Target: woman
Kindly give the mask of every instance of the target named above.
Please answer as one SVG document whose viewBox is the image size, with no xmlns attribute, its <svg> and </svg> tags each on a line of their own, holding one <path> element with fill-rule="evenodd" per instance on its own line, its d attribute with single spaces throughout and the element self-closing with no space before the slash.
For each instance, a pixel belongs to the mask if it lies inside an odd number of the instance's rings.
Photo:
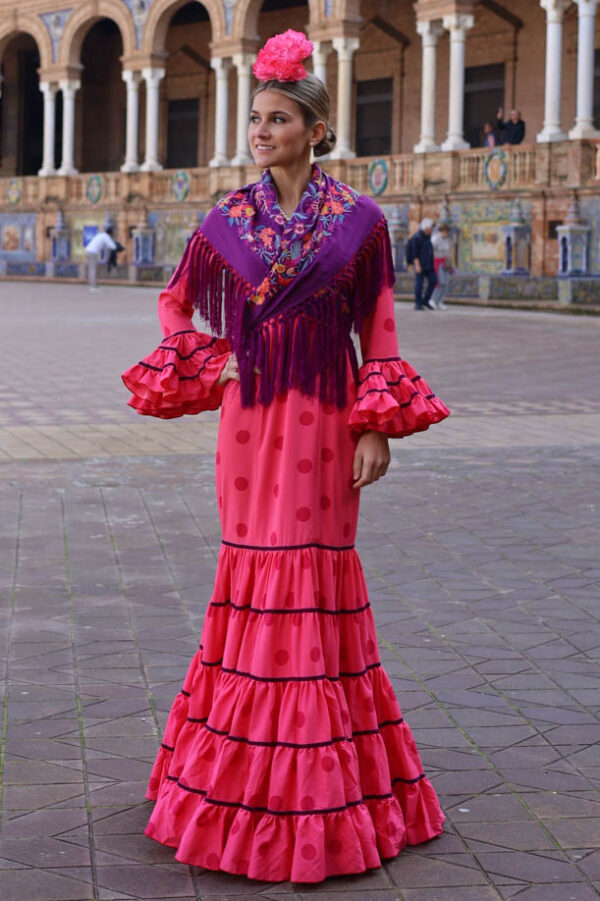
<svg viewBox="0 0 600 901">
<path fill-rule="evenodd" d="M 410 366 L 397 356 L 392 294 L 393 268 L 385 221 L 376 204 L 311 165 L 311 156 L 330 152 L 336 137 L 328 127 L 329 99 L 324 85 L 301 65 L 313 48 L 303 35 L 289 31 L 268 41 L 253 70 L 260 80 L 249 122 L 249 141 L 255 161 L 265 170 L 261 180 L 223 197 L 192 238 L 158 306 L 165 339 L 156 352 L 123 375 L 133 394 L 130 404 L 141 413 L 167 418 L 222 407 L 215 470 L 223 543 L 200 646 L 171 712 L 147 795 L 157 801 L 146 833 L 177 850 L 178 861 L 270 881 L 318 882 L 330 875 L 361 872 L 398 853 L 405 843 L 423 842 L 442 832 L 443 815 L 379 659 L 375 630 L 360 564 L 354 548 L 360 489 L 384 475 L 389 462 L 388 435 L 400 437 L 444 418 L 449 413 Z M 365 360 L 359 372 L 349 334 L 352 324 L 359 331 Z M 191 320 L 195 306 L 212 328 L 214 338 L 194 330 Z"/>
<path fill-rule="evenodd" d="M 453 271 L 452 262 L 452 243 L 450 237 L 450 230 L 447 224 L 442 223 L 438 225 L 431 239 L 434 253 L 434 265 L 436 277 L 436 285 L 431 299 L 436 309 L 443 310 L 447 309 L 445 298 L 449 287 L 450 277 Z"/>
</svg>

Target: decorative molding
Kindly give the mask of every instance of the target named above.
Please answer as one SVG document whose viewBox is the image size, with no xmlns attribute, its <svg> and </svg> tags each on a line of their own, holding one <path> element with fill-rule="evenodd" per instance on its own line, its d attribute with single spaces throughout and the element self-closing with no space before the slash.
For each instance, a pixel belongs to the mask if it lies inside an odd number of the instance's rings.
<svg viewBox="0 0 600 901">
<path fill-rule="evenodd" d="M 58 62 L 58 48 L 63 34 L 67 19 L 73 10 L 73 8 L 66 9 L 47 13 L 39 14 L 47 29 L 50 36 L 52 49 L 52 63 Z"/>
</svg>

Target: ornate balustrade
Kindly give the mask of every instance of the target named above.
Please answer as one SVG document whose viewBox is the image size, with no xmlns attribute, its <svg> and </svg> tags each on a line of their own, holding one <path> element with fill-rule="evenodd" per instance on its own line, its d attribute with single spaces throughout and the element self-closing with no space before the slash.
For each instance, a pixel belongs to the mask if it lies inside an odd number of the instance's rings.
<svg viewBox="0 0 600 901">
<path fill-rule="evenodd" d="M 600 187 L 600 141 L 569 141 L 559 143 L 496 148 L 492 151 L 484 148 L 445 153 L 392 155 L 379 158 L 369 157 L 322 162 L 329 172 L 362 192 L 375 196 L 383 203 L 417 196 L 432 197 L 447 194 L 536 191 L 542 188 L 554 189 Z M 65 176 L 0 178 L 0 207 L 4 210 L 40 210 L 57 208 L 93 207 L 121 209 L 143 205 L 162 206 L 192 205 L 199 208 L 211 206 L 224 192 L 258 177 L 257 167 L 229 167 L 130 173 L 112 172 Z"/>
</svg>

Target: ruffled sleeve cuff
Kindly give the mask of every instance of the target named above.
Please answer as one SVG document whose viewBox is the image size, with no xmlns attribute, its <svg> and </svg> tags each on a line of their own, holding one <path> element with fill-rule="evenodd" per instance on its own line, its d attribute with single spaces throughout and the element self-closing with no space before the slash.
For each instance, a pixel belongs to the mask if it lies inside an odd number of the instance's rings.
<svg viewBox="0 0 600 901">
<path fill-rule="evenodd" d="M 230 353 L 228 341 L 210 337 L 193 329 L 174 333 L 164 339 L 156 350 L 122 374 L 123 382 L 132 393 L 129 403 L 138 413 L 168 419 L 215 409 L 220 406 L 225 385 L 217 383 Z"/>
<path fill-rule="evenodd" d="M 377 431 L 394 438 L 404 437 L 417 432 L 426 430 L 429 426 L 446 418 L 451 413 L 443 402 L 436 396 L 425 381 L 410 364 L 399 358 L 378 361 L 370 360 L 360 366 L 356 400 L 350 413 L 349 426 L 354 432 Z"/>
</svg>

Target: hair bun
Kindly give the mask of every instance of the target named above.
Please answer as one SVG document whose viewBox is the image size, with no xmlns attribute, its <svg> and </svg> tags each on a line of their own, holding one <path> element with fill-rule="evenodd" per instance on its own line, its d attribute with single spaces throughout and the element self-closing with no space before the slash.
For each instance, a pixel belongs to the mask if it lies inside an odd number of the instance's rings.
<svg viewBox="0 0 600 901">
<path fill-rule="evenodd" d="M 322 141 L 317 144 L 314 148 L 314 153 L 315 157 L 320 157 L 329 154 L 333 149 L 337 140 L 335 133 L 331 127 L 327 125 L 326 134 Z"/>
</svg>

